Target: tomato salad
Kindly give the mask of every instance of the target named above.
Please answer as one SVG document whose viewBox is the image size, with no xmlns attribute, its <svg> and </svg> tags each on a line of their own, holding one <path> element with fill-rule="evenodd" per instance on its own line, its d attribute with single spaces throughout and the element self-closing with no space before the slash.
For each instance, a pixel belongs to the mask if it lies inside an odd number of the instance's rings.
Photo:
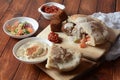
<svg viewBox="0 0 120 80">
<path fill-rule="evenodd" d="M 42 11 L 48 13 L 58 13 L 56 12 L 60 9 L 58 7 L 54 6 L 55 5 L 49 6 L 46 5 L 42 7 Z"/>
<path fill-rule="evenodd" d="M 27 22 L 23 22 L 18 21 L 14 22 L 12 25 L 8 25 L 7 28 L 7 29 L 11 34 L 20 36 L 21 35 L 26 35 L 31 33 L 35 31 L 34 30 L 31 24 Z"/>
</svg>

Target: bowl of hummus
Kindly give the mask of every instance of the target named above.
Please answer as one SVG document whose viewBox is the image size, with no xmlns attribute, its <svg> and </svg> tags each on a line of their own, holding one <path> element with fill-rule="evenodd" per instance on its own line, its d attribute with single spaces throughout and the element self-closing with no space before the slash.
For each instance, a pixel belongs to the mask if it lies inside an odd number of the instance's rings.
<svg viewBox="0 0 120 80">
<path fill-rule="evenodd" d="M 15 44 L 13 48 L 13 54 L 17 60 L 18 59 L 20 61 L 32 64 L 40 63 L 46 60 L 47 58 L 50 47 L 53 45 L 49 40 L 41 38 L 35 37 L 29 37 L 31 38 L 27 38 L 20 41 Z"/>
</svg>

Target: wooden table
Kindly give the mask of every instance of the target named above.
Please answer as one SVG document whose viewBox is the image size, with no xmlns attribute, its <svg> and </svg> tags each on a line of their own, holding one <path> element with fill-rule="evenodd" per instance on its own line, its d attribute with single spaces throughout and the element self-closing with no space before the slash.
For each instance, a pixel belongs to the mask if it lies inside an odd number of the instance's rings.
<svg viewBox="0 0 120 80">
<path fill-rule="evenodd" d="M 65 11 L 66 11 L 68 15 L 76 14 L 77 13 L 88 14 L 92 14 L 95 12 L 107 12 L 105 13 L 111 12 L 120 11 L 120 0 L 0 0 L 0 80 L 52 80 L 52 78 L 51 78 L 37 67 L 34 65 L 23 63 L 19 61 L 16 59 L 15 58 L 12 53 L 12 49 L 15 43 L 19 41 L 19 40 L 11 38 L 4 33 L 2 29 L 2 27 L 5 21 L 14 17 L 23 16 L 31 17 L 35 19 L 39 22 L 39 29 L 35 35 L 33 36 L 35 36 L 49 24 L 49 21 L 45 20 L 42 16 L 37 10 L 40 5 L 44 3 L 52 1 L 60 3 L 65 5 L 66 7 Z M 105 62 L 100 66 L 94 70 L 89 74 L 84 76 L 82 80 L 120 80 L 120 58 L 116 60 L 111 62 Z"/>
</svg>

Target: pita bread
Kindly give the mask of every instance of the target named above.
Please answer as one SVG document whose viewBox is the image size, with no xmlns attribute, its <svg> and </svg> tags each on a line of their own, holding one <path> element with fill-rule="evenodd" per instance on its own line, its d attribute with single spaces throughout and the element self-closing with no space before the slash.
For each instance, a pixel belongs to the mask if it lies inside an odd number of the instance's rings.
<svg viewBox="0 0 120 80">
<path fill-rule="evenodd" d="M 49 69 L 54 68 L 60 71 L 69 71 L 75 69 L 80 63 L 81 56 L 80 52 L 75 52 L 75 51 L 70 49 L 66 49 L 62 47 L 55 45 L 51 48 L 51 51 L 49 53 L 47 62 L 46 67 L 47 68 Z"/>
<path fill-rule="evenodd" d="M 83 34 L 88 35 L 90 38 L 90 40 L 85 43 L 92 46 L 95 46 L 99 44 L 102 44 L 108 40 L 109 35 L 108 28 L 104 23 L 99 20 L 95 18 L 93 18 L 89 16 L 76 14 L 77 15 L 73 15 L 69 17 L 66 23 L 66 24 L 71 23 L 75 24 L 74 26 L 70 26 L 71 27 L 75 27 L 73 28 L 72 29 L 72 30 L 68 28 L 69 26 L 67 28 L 66 26 L 68 25 L 63 26 L 64 30 L 62 31 L 65 32 L 67 34 L 68 31 L 69 33 L 68 37 L 70 35 L 72 35 L 73 39 L 74 37 L 73 41 L 74 39 L 81 40 L 83 37 L 82 38 Z"/>
</svg>

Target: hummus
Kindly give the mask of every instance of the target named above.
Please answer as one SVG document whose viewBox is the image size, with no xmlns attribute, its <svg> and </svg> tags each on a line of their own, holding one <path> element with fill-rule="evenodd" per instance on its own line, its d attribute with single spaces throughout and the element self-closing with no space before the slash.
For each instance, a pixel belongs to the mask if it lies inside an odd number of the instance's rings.
<svg viewBox="0 0 120 80">
<path fill-rule="evenodd" d="M 37 40 L 32 40 L 34 41 L 29 41 L 18 48 L 16 55 L 18 57 L 21 59 L 29 61 L 28 60 L 30 61 L 31 59 L 32 61 L 37 60 L 41 60 L 45 59 L 48 51 L 48 45 Z"/>
</svg>

